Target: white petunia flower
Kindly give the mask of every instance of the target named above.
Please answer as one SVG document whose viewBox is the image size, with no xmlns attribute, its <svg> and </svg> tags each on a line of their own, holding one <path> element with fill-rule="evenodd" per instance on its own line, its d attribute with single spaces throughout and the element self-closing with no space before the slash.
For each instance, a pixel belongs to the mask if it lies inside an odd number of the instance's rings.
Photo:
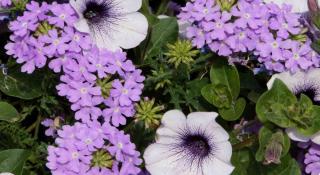
<svg viewBox="0 0 320 175">
<path fill-rule="evenodd" d="M 76 11 L 79 16 L 79 21 L 75 24 L 75 28 L 81 32 L 89 33 L 99 48 L 106 48 L 110 50 L 116 50 L 120 48 L 127 49 L 133 48 L 139 45 L 146 37 L 148 29 L 148 22 L 145 16 L 138 12 L 137 11 L 141 8 L 142 0 L 70 0 L 70 3 Z"/>
<path fill-rule="evenodd" d="M 165 113 L 162 119 L 162 125 L 157 131 L 157 136 L 156 143 L 149 145 L 144 154 L 144 158 L 147 170 L 153 175 L 227 175 L 231 174 L 234 168 L 231 164 L 230 161 L 232 153 L 232 147 L 229 141 L 229 135 L 215 120 L 218 114 L 213 112 L 197 112 L 191 113 L 186 117 L 180 110 L 172 110 Z"/>
<path fill-rule="evenodd" d="M 285 72 L 278 74 L 273 75 L 269 82 L 267 83 L 268 89 L 272 89 L 271 88 L 276 78 L 277 79 L 282 80 L 284 84 L 286 84 L 289 89 L 298 97 L 302 94 L 304 94 L 310 98 L 313 102 L 315 104 L 320 105 L 320 70 L 318 67 L 307 72 L 298 72 L 294 74 L 292 74 L 289 72 Z M 287 128 L 286 131 L 289 137 L 293 140 L 303 142 L 307 142 L 311 140 L 315 143 L 320 144 L 320 132 L 317 133 L 310 137 L 307 137 L 300 134 L 293 128 Z"/>
<path fill-rule="evenodd" d="M 4 172 L 0 173 L 0 175 L 14 175 L 14 174 L 7 172 Z"/>
<path fill-rule="evenodd" d="M 293 5 L 292 6 L 292 8 L 293 12 L 298 13 L 303 13 L 309 11 L 308 6 L 308 0 L 263 0 L 264 2 L 269 3 L 273 2 L 274 3 L 280 6 L 283 4 Z M 318 3 L 319 5 L 319 2 Z"/>
</svg>

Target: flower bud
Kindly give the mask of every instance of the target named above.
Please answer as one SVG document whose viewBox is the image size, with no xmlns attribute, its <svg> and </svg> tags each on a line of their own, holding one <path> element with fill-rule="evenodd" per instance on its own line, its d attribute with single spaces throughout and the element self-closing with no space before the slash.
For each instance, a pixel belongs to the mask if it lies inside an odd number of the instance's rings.
<svg viewBox="0 0 320 175">
<path fill-rule="evenodd" d="M 268 165 L 269 164 L 273 163 L 276 164 L 280 164 L 281 162 L 280 160 L 283 148 L 284 138 L 283 133 L 280 131 L 274 134 L 273 134 L 266 148 L 265 155 L 265 159 L 263 163 Z"/>
<path fill-rule="evenodd" d="M 308 4 L 309 10 L 311 13 L 315 13 L 320 11 L 319 5 L 318 4 L 318 0 L 308 0 Z"/>
<path fill-rule="evenodd" d="M 160 120 L 162 116 L 163 115 L 159 114 L 164 108 L 163 106 L 159 106 L 155 105 L 155 101 L 156 100 L 152 99 L 145 98 L 145 99 L 140 101 L 140 103 L 136 105 L 136 113 L 135 117 L 136 122 L 142 122 L 146 128 L 155 128 L 159 126 L 160 124 Z"/>
<path fill-rule="evenodd" d="M 224 11 L 230 11 L 230 10 L 236 2 L 236 0 L 217 0 L 217 2 L 220 6 L 220 8 Z"/>
</svg>

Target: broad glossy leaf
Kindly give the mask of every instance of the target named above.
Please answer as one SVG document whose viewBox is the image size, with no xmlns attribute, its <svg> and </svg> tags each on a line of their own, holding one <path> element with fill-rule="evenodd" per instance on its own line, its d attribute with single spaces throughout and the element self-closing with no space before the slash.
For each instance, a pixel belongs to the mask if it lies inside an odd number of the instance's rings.
<svg viewBox="0 0 320 175">
<path fill-rule="evenodd" d="M 0 102 L 0 121 L 15 122 L 20 120 L 21 118 L 21 117 L 16 109 L 10 104 L 6 102 Z"/>
<path fill-rule="evenodd" d="M 202 88 L 201 93 L 204 98 L 210 103 L 217 107 L 218 108 L 230 108 L 232 101 L 232 97 L 230 92 L 226 86 L 220 84 L 216 85 L 210 84 Z"/>
<path fill-rule="evenodd" d="M 230 107 L 231 108 L 223 108 L 219 109 L 219 112 L 221 116 L 224 120 L 230 121 L 234 121 L 240 118 L 243 113 L 246 106 L 246 100 L 243 98 L 239 98 L 237 101 L 232 103 Z"/>
<path fill-rule="evenodd" d="M 21 73 L 20 68 L 11 68 L 13 69 L 9 69 L 9 71 L 8 75 L 4 75 L 1 71 L 0 76 L 0 90 L 7 95 L 19 98 L 28 100 L 36 98 L 42 95 L 41 83 L 43 78 L 43 74 L 41 73 L 35 73 L 30 75 L 25 73 Z"/>
<path fill-rule="evenodd" d="M 231 93 L 233 99 L 235 100 L 239 96 L 240 90 L 240 82 L 239 75 L 237 70 L 234 66 L 230 65 L 229 65 L 227 61 L 223 59 L 220 59 L 214 63 L 211 68 L 210 73 L 210 77 L 211 81 L 214 85 L 221 84 L 226 86 Z"/>
<path fill-rule="evenodd" d="M 147 48 L 146 47 L 145 59 L 155 56 L 159 55 L 160 53 L 166 45 L 168 43 L 174 42 L 177 39 L 178 35 L 178 26 L 177 19 L 173 17 L 169 17 L 169 18 L 162 19 L 153 26 L 152 26 L 150 39 Z"/>
<path fill-rule="evenodd" d="M 8 149 L 10 150 L 5 150 L 0 152 L 0 172 L 10 172 L 16 175 L 22 175 L 23 171 L 23 167 L 26 161 L 30 155 L 30 152 L 26 150 L 20 149 Z"/>
</svg>

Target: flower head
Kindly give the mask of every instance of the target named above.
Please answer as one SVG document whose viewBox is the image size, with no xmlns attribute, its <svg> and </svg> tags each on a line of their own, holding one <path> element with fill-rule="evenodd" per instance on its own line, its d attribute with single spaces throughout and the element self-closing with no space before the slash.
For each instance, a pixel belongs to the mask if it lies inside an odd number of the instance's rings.
<svg viewBox="0 0 320 175">
<path fill-rule="evenodd" d="M 140 0 L 89 0 L 91 1 L 83 0 L 71 0 L 70 2 L 73 7 L 77 12 L 79 19 L 75 25 L 75 28 L 81 32 L 89 33 L 93 40 L 94 40 L 98 47 L 102 48 L 106 48 L 110 50 L 116 50 L 120 48 L 129 49 L 137 46 L 140 42 L 144 40 L 147 34 L 148 24 L 147 19 L 140 13 L 136 11 L 141 7 L 142 1 Z"/>
<path fill-rule="evenodd" d="M 168 56 L 169 60 L 167 61 L 171 64 L 174 64 L 176 68 L 182 63 L 186 64 L 186 65 L 190 66 L 191 63 L 194 62 L 193 56 L 194 58 L 199 52 L 200 51 L 196 50 L 191 49 L 193 48 L 191 42 L 189 41 L 184 40 L 184 41 L 179 40 L 174 44 L 168 44 L 167 46 L 169 49 L 169 51 L 164 55 Z"/>
<path fill-rule="evenodd" d="M 230 142 L 228 141 L 229 137 L 228 133 L 217 123 L 214 121 L 218 114 L 214 113 L 197 112 L 189 114 L 186 118 L 182 112 L 177 110 L 172 110 L 165 113 L 162 119 L 162 126 L 157 131 L 157 142 L 149 146 L 144 153 L 144 157 L 147 169 L 151 174 L 155 174 L 160 171 L 168 175 L 184 174 L 193 175 L 205 174 L 230 175 L 234 168 L 230 163 L 232 148 Z"/>
</svg>

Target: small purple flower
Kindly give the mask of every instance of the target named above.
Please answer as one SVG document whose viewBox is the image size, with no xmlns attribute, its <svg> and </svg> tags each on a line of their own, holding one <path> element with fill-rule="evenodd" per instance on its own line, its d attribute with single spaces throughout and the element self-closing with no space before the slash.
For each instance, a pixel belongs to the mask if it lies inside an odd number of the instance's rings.
<svg viewBox="0 0 320 175">
<path fill-rule="evenodd" d="M 31 18 L 36 18 L 41 21 L 47 19 L 48 16 L 46 14 L 49 10 L 50 6 L 45 2 L 44 2 L 40 5 L 39 3 L 35 1 L 32 1 L 26 5 L 26 7 L 27 11 L 23 12 L 26 13 L 23 15 L 29 16 Z"/>
<path fill-rule="evenodd" d="M 69 51 L 77 52 L 78 53 L 83 50 L 87 50 L 90 49 L 91 45 L 90 37 L 89 36 L 76 31 L 75 30 L 75 29 L 70 27 L 66 27 L 65 26 L 63 35 L 70 38 L 69 41 L 70 39 L 69 47 Z"/>
<path fill-rule="evenodd" d="M 65 54 L 68 49 L 69 49 L 69 45 L 67 43 L 71 40 L 67 37 L 59 37 L 58 35 L 58 31 L 54 29 L 48 32 L 48 35 L 47 35 L 40 37 L 40 41 L 44 42 L 45 43 L 49 45 L 45 47 L 44 48 L 44 53 L 45 51 L 48 55 L 53 56 L 57 54 L 61 54 L 59 55 Z"/>
<path fill-rule="evenodd" d="M 291 72 L 295 72 L 299 70 L 300 68 L 303 70 L 307 70 L 313 64 L 309 56 L 310 56 L 309 52 L 310 53 L 312 49 L 307 45 L 301 45 L 300 43 L 296 42 L 293 41 L 292 45 L 291 50 L 285 50 L 283 54 L 286 59 L 287 59 L 285 64 L 286 68 L 290 70 Z"/>
<path fill-rule="evenodd" d="M 48 20 L 49 23 L 59 27 L 62 28 L 66 25 L 64 24 L 71 24 L 75 23 L 77 19 L 75 16 L 75 12 L 72 7 L 68 4 L 52 4 L 50 10 L 52 12 L 53 16 L 49 17 Z"/>
<path fill-rule="evenodd" d="M 10 0 L 1 0 L 0 3 L 0 7 L 9 7 L 12 3 L 12 1 Z"/>
<path fill-rule="evenodd" d="M 120 106 L 119 101 L 119 99 L 111 99 L 113 98 L 109 99 L 104 102 L 107 107 L 107 108 L 103 110 L 103 114 L 105 121 L 111 121 L 109 122 L 113 124 L 112 125 L 117 127 L 120 125 L 125 125 L 126 123 L 126 117 L 131 117 L 134 115 L 135 111 L 133 105 L 126 107 L 128 106 Z"/>
<path fill-rule="evenodd" d="M 113 53 L 111 53 L 113 54 L 108 56 L 111 56 L 107 58 L 110 65 L 109 67 L 110 71 L 108 71 L 112 74 L 115 74 L 117 72 L 120 76 L 124 75 L 124 72 L 127 72 L 135 70 L 135 68 L 131 60 L 126 60 L 126 53 L 121 51 L 117 51 Z"/>
<path fill-rule="evenodd" d="M 127 134 L 126 136 L 123 131 L 121 131 L 112 135 L 110 141 L 113 145 L 108 148 L 108 151 L 112 154 L 114 154 L 117 160 L 119 160 L 123 161 L 129 156 L 135 155 L 136 151 L 135 150 L 135 145 L 130 142 L 130 138 Z"/>
<path fill-rule="evenodd" d="M 118 80 L 114 80 L 113 84 L 113 88 L 111 91 L 111 96 L 115 98 L 119 98 L 119 102 L 121 106 L 127 106 L 132 105 L 132 102 L 135 102 L 140 100 L 140 96 L 142 92 L 141 93 L 141 88 L 139 88 L 139 84 L 135 83 L 137 82 L 130 81 L 126 81 L 124 84 L 124 85 Z"/>
<path fill-rule="evenodd" d="M 306 153 L 304 163 L 306 164 L 305 171 L 307 173 L 312 175 L 316 175 L 320 174 L 320 145 L 315 144 L 311 144 L 311 146 L 308 151 L 308 153 Z"/>
<path fill-rule="evenodd" d="M 9 29 L 14 32 L 15 35 L 22 37 L 28 34 L 29 34 L 30 31 L 35 31 L 38 25 L 37 20 L 36 18 L 31 18 L 27 16 L 19 16 L 16 21 L 11 22 L 9 26 Z"/>
<path fill-rule="evenodd" d="M 66 64 L 66 70 L 64 71 L 74 79 L 76 80 L 80 80 L 84 79 L 88 81 L 88 82 L 92 82 L 96 80 L 96 76 L 90 71 L 89 67 L 89 63 L 87 58 L 86 57 L 79 54 L 74 54 L 73 56 L 77 57 L 77 59 L 70 60 L 70 61 L 67 66 Z"/>
<path fill-rule="evenodd" d="M 231 19 L 231 14 L 230 14 L 226 12 L 222 12 L 222 15 L 221 13 L 217 13 L 214 22 L 204 22 L 200 24 L 203 25 L 204 30 L 207 31 L 211 31 L 209 35 L 210 35 L 211 39 L 216 40 L 216 39 L 221 40 L 223 40 L 227 38 L 228 34 L 232 34 L 234 31 L 234 27 L 232 24 L 227 22 Z"/>
<path fill-rule="evenodd" d="M 289 38 L 290 34 L 295 35 L 299 34 L 300 30 L 301 31 L 299 19 L 299 16 L 295 14 L 289 13 L 287 14 L 285 14 L 277 16 L 277 18 L 271 18 L 269 27 L 273 30 L 276 30 L 277 32 L 277 36 L 285 39 Z"/>
<path fill-rule="evenodd" d="M 48 136 L 55 136 L 56 132 L 56 128 L 54 122 L 54 120 L 50 119 L 46 119 L 42 121 L 41 124 L 46 127 L 47 127 L 49 128 L 45 131 L 45 135 Z"/>
<path fill-rule="evenodd" d="M 265 11 L 266 10 L 262 10 L 261 6 L 254 3 L 251 4 L 245 1 L 240 1 L 232 8 L 231 13 L 233 16 L 240 17 L 235 21 L 235 25 L 238 27 L 246 29 L 248 26 L 253 29 L 257 29 L 264 24 L 263 23 L 262 17 Z"/>
<path fill-rule="evenodd" d="M 206 43 L 207 34 L 205 33 L 203 29 L 193 26 L 187 28 L 187 37 L 192 39 L 192 44 L 198 48 L 202 48 Z"/>
</svg>

